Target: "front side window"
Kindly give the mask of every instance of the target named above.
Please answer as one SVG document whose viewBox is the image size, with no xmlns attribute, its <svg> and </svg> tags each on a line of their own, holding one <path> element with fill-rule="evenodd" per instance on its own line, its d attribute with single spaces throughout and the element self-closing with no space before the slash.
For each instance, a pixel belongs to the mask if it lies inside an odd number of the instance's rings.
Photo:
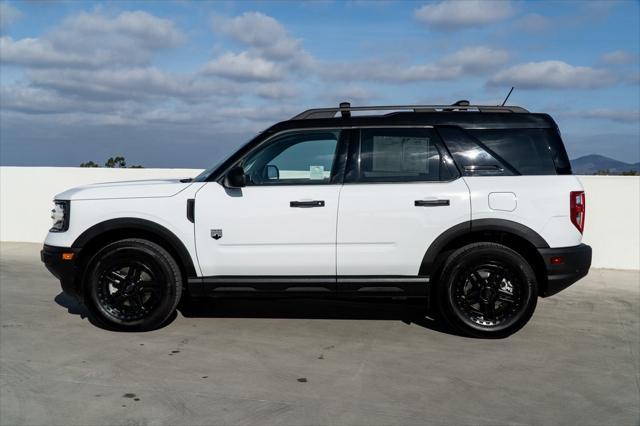
<svg viewBox="0 0 640 426">
<path fill-rule="evenodd" d="M 247 185 L 286 185 L 309 184 L 330 184 L 340 134 L 340 130 L 322 130 L 320 131 L 308 131 L 285 134 L 277 137 L 250 154 L 242 163 L 247 179 Z"/>
<path fill-rule="evenodd" d="M 450 180 L 455 177 L 455 171 L 452 164 L 447 164 L 448 156 L 443 153 L 433 128 L 373 128 L 361 130 L 361 136 L 359 154 L 359 162 L 350 161 L 351 165 L 347 175 L 347 180 L 362 182 L 401 182 L 424 181 L 437 181 Z"/>
</svg>

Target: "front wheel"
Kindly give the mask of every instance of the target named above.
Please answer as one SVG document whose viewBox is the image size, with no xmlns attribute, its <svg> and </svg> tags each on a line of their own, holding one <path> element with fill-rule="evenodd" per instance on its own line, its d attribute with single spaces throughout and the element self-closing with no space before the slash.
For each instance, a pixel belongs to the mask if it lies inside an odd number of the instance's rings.
<svg viewBox="0 0 640 426">
<path fill-rule="evenodd" d="M 464 333 L 475 337 L 500 338 L 510 335 L 522 328 L 530 319 L 536 307 L 538 291 L 536 277 L 530 265 L 520 254 L 505 246 L 493 243 L 475 243 L 463 247 L 452 253 L 445 263 L 439 281 L 437 295 L 442 312 L 447 320 Z"/>
<path fill-rule="evenodd" d="M 85 284 L 85 290 L 87 305 L 93 317 L 110 328 L 133 331 L 145 331 L 161 327 L 174 312 L 182 294 L 182 276 L 179 266 L 170 254 L 162 247 L 150 241 L 139 239 L 125 239 L 107 245 L 95 255 L 88 266 Z"/>
</svg>

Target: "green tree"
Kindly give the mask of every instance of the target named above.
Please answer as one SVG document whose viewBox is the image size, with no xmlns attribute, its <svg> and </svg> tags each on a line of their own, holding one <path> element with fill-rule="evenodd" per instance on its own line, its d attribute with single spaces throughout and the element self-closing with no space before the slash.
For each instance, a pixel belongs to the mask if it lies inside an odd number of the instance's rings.
<svg viewBox="0 0 640 426">
<path fill-rule="evenodd" d="M 125 168 L 126 166 L 126 161 L 124 157 L 120 156 L 115 156 L 117 157 L 110 157 L 105 163 L 105 167 L 110 168 Z"/>
<path fill-rule="evenodd" d="M 122 156 L 114 156 L 116 157 L 111 157 L 105 162 L 104 167 L 109 168 L 126 168 L 126 159 Z M 100 167 L 98 164 L 92 161 L 80 163 L 80 167 Z M 141 165 L 132 165 L 128 168 L 145 168 Z"/>
</svg>

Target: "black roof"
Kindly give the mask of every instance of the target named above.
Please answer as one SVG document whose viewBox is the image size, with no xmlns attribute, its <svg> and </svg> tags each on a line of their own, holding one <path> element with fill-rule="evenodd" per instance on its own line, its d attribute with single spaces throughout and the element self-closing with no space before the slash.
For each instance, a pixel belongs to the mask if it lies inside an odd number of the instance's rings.
<svg viewBox="0 0 640 426">
<path fill-rule="evenodd" d="M 208 176 L 206 180 L 216 180 L 222 177 L 222 173 L 239 158 L 255 146 L 275 133 L 293 129 L 338 128 L 377 126 L 455 126 L 467 129 L 518 129 L 522 128 L 535 129 L 557 128 L 556 124 L 548 114 L 531 113 L 521 107 L 513 106 L 483 106 L 471 105 L 466 101 L 460 101 L 452 105 L 441 106 L 427 105 L 352 107 L 344 102 L 337 108 L 321 108 L 304 111 L 291 119 L 277 123 L 260 133 L 224 162 Z M 387 111 L 390 110 L 400 110 L 395 112 L 374 115 L 352 115 L 352 112 L 369 111 Z"/>
<path fill-rule="evenodd" d="M 556 128 L 556 124 L 548 114 L 532 113 L 477 112 L 465 111 L 448 111 L 446 112 L 398 112 L 382 115 L 341 117 L 310 119 L 292 119 L 280 122 L 268 128 L 265 132 L 272 133 L 290 129 L 307 128 L 375 126 L 402 126 L 425 125 L 456 126 L 467 129 L 498 129 L 521 128 Z"/>
</svg>

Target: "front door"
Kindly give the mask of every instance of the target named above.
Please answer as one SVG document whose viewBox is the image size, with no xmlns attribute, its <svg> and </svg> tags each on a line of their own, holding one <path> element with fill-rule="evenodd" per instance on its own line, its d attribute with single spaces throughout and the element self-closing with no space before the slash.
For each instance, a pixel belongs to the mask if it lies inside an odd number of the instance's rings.
<svg viewBox="0 0 640 426">
<path fill-rule="evenodd" d="M 373 128 L 361 130 L 359 146 L 355 146 L 350 151 L 344 186 L 341 194 L 338 218 L 337 255 L 338 288 L 343 291 L 378 291 L 382 289 L 417 295 L 426 291 L 427 277 L 418 277 L 421 263 L 428 247 L 443 232 L 453 226 L 470 220 L 469 190 L 440 142 L 434 128 Z"/>
<path fill-rule="evenodd" d="M 249 289 L 260 290 L 258 281 L 284 283 L 285 291 L 288 283 L 297 288 L 301 281 L 294 277 L 317 277 L 317 285 L 311 285 L 313 280 L 305 281 L 311 287 L 334 288 L 331 281 L 335 283 L 336 265 L 336 229 L 338 202 L 341 185 L 343 164 L 336 160 L 345 136 L 340 130 L 311 130 L 307 131 L 293 131 L 277 135 L 259 145 L 239 162 L 246 174 L 247 186 L 242 188 L 227 188 L 217 182 L 209 182 L 196 194 L 195 211 L 195 225 L 197 256 L 204 277 L 243 277 L 244 281 L 236 279 L 236 283 L 246 282 Z"/>
</svg>

